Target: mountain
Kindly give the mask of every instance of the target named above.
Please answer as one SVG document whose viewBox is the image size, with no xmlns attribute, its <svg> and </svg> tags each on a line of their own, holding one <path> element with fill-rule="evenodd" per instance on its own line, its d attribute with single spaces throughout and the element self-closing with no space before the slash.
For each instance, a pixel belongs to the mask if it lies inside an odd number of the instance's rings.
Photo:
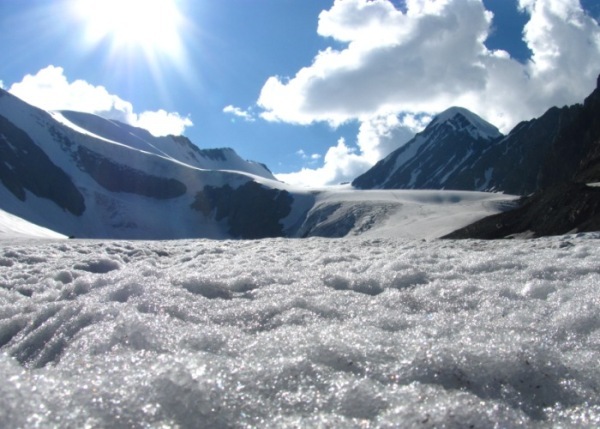
<svg viewBox="0 0 600 429">
<path fill-rule="evenodd" d="M 552 144 L 558 133 L 561 126 L 572 121 L 581 106 L 576 106 L 553 107 L 538 118 L 518 124 L 508 135 L 493 143 L 473 165 L 473 171 L 486 171 L 488 179 L 485 187 L 481 190 L 502 192 L 518 195 L 527 195 L 540 189 L 564 180 L 573 169 L 565 164 L 550 174 L 544 171 L 545 159 L 551 151 Z"/>
<path fill-rule="evenodd" d="M 232 149 L 199 149 L 184 137 L 154 137 L 144 130 L 89 114 L 76 112 L 47 112 L 29 105 L 5 91 L 0 90 L 0 183 L 0 208 L 26 220 L 69 236 L 86 237 L 140 238 L 229 237 L 228 233 L 215 220 L 204 215 L 193 207 L 194 201 L 202 195 L 206 187 L 238 186 L 250 182 L 278 183 L 265 165 L 242 160 Z M 258 186 L 253 191 L 260 194 L 268 190 Z"/>
<path fill-rule="evenodd" d="M 596 90 L 585 100 L 583 104 L 561 109 L 555 126 L 556 130 L 545 152 L 539 154 L 539 181 L 540 187 L 537 191 L 521 200 L 519 207 L 511 211 L 486 218 L 448 235 L 447 238 L 496 238 L 520 236 L 533 237 L 600 230 L 600 141 L 600 76 Z M 555 114 L 556 109 L 552 109 L 545 116 L 551 113 Z"/>
<path fill-rule="evenodd" d="M 502 192 L 517 195 L 527 195 L 537 190 L 568 180 L 586 149 L 577 145 L 562 152 L 557 152 L 554 142 L 562 131 L 570 126 L 580 128 L 575 119 L 581 114 L 582 105 L 549 108 L 540 118 L 520 123 L 506 136 L 501 135 L 494 126 L 465 109 L 452 108 L 439 115 L 421 132 L 405 145 L 393 152 L 351 183 L 359 189 L 452 189 Z"/>
<path fill-rule="evenodd" d="M 473 164 L 480 159 L 493 142 L 498 141 L 502 136 L 498 129 L 470 111 L 462 108 L 452 107 L 439 115 L 421 132 L 406 144 L 390 154 L 365 173 L 354 180 L 351 185 L 360 189 L 449 189 L 484 190 L 489 187 L 489 169 L 473 172 Z"/>
<path fill-rule="evenodd" d="M 265 165 L 242 160 L 232 149 L 199 149 L 185 137 L 154 137 L 144 130 L 89 114 L 69 111 L 47 112 L 29 105 L 0 89 L 0 209 L 29 222 L 67 236 L 82 238 L 170 239 L 185 238 L 243 238 L 328 236 L 333 237 L 360 235 L 379 237 L 396 236 L 422 238 L 439 237 L 485 216 L 503 210 L 513 197 L 499 195 L 437 191 L 389 191 L 371 192 L 346 189 L 318 190 L 297 189 L 276 180 Z M 486 135 L 484 131 L 474 130 L 473 135 Z M 6 231 L 14 229 L 10 221 Z"/>
<path fill-rule="evenodd" d="M 178 136 L 156 137 L 150 134 L 147 130 L 135 127 L 113 120 L 108 120 L 92 114 L 71 111 L 51 112 L 53 118 L 72 129 L 89 136 L 104 140 L 110 143 L 124 144 L 128 147 L 203 169 L 216 170 L 227 170 L 244 172 L 269 179 L 276 179 L 264 164 L 243 160 L 232 148 L 208 149 L 200 149 L 184 136 Z"/>
</svg>

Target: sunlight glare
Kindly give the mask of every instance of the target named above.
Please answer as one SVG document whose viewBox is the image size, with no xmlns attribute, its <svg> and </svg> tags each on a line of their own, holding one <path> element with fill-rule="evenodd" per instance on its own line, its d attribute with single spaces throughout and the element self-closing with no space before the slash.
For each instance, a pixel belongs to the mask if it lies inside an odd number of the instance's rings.
<svg viewBox="0 0 600 429">
<path fill-rule="evenodd" d="M 79 17 L 83 20 L 86 30 L 87 42 L 95 44 L 108 39 L 114 50 L 139 48 L 149 55 L 164 54 L 174 57 L 181 56 L 181 45 L 180 30 L 183 23 L 183 17 L 178 7 L 177 0 L 78 0 L 76 4 L 76 10 Z"/>
</svg>

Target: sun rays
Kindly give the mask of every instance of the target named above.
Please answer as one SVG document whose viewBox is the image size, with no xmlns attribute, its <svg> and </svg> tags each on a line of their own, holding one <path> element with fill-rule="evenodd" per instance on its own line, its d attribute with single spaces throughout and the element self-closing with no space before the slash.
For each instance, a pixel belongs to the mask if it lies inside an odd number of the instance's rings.
<svg viewBox="0 0 600 429">
<path fill-rule="evenodd" d="M 113 57 L 129 56 L 142 54 L 149 62 L 155 63 L 165 58 L 180 65 L 184 60 L 185 52 L 182 34 L 185 30 L 186 22 L 181 9 L 181 0 L 74 0 L 74 11 L 78 19 L 82 21 L 85 28 L 84 33 L 84 42 L 92 47 L 105 43 L 110 47 L 110 52 Z"/>
</svg>

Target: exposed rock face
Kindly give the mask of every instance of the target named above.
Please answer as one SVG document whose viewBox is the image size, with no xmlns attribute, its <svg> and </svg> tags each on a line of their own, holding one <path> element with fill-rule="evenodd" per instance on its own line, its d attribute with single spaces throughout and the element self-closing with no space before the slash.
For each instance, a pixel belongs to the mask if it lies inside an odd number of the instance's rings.
<svg viewBox="0 0 600 429">
<path fill-rule="evenodd" d="M 322 237 L 337 238 L 351 236 L 356 236 L 368 231 L 375 225 L 380 224 L 398 210 L 399 203 L 371 202 L 367 204 L 338 202 L 334 203 L 324 202 L 314 206 L 297 232 L 298 236 L 303 238 L 310 237 Z"/>
<path fill-rule="evenodd" d="M 571 106 L 573 107 L 552 108 L 539 118 L 518 124 L 505 138 L 493 145 L 475 164 L 479 169 L 483 168 L 491 170 L 488 186 L 485 190 L 498 191 L 515 195 L 528 195 L 538 190 L 569 179 L 573 173 L 573 169 L 569 169 L 566 165 L 555 169 L 554 174 L 550 175 L 544 173 L 545 156 L 551 149 L 562 124 L 571 123 L 581 106 Z"/>
<path fill-rule="evenodd" d="M 464 228 L 452 233 L 443 238 L 458 239 L 468 238 L 487 239 L 509 238 L 519 234 L 524 234 L 528 237 L 537 237 L 564 234 L 574 232 L 600 231 L 600 187 L 591 187 L 584 184 L 571 183 L 554 186 L 523 199 L 519 208 L 503 213 L 485 218 Z"/>
<path fill-rule="evenodd" d="M 600 229 L 600 188 L 589 184 L 600 182 L 600 88 L 597 88 L 585 101 L 583 105 L 564 108 L 558 118 L 558 128 L 549 148 L 544 154 L 539 172 L 539 185 L 541 189 L 530 196 L 522 199 L 520 207 L 514 210 L 489 217 L 450 234 L 445 238 L 503 238 L 525 233 L 532 236 L 556 235 L 571 232 L 596 231 Z"/>
<path fill-rule="evenodd" d="M 203 191 L 198 193 L 192 207 L 207 216 L 213 212 L 217 221 L 225 220 L 229 227 L 229 232 L 234 238 L 254 239 L 272 237 L 281 237 L 285 235 L 280 221 L 290 213 L 293 199 L 288 192 L 267 188 L 253 181 L 250 181 L 235 189 L 228 185 L 221 187 L 206 186 Z"/>
<path fill-rule="evenodd" d="M 33 141 L 24 131 L 14 125 L 4 117 L 0 115 L 0 180 L 9 191 L 22 201 L 26 201 L 26 190 L 39 197 L 49 199 L 60 207 L 77 216 L 81 215 L 85 210 L 84 198 L 71 179 L 63 170 L 54 164 L 44 152 Z"/>
<path fill-rule="evenodd" d="M 158 199 L 166 199 L 175 198 L 184 195 L 187 190 L 186 186 L 182 183 L 172 178 L 166 178 L 150 175 L 139 170 L 117 163 L 90 150 L 83 147 L 78 147 L 78 153 L 79 163 L 82 170 L 89 174 L 96 182 L 106 189 L 112 192 L 123 192 L 135 194 Z"/>
</svg>

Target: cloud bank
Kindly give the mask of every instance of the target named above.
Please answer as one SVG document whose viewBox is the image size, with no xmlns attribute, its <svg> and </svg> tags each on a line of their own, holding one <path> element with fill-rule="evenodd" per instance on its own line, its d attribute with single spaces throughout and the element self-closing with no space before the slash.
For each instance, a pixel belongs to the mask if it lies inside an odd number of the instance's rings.
<svg viewBox="0 0 600 429">
<path fill-rule="evenodd" d="M 338 155 L 328 159 L 342 164 L 327 164 L 328 156 L 321 170 L 306 170 L 290 175 L 279 175 L 284 179 L 292 178 L 308 183 L 309 176 L 318 173 L 330 180 L 351 179 L 405 141 L 434 114 L 454 105 L 468 108 L 507 132 L 520 121 L 541 115 L 549 106 L 579 103 L 594 87 L 600 68 L 600 28 L 597 22 L 585 13 L 578 0 L 519 0 L 519 8 L 530 17 L 523 31 L 523 40 L 532 52 L 530 60 L 523 64 L 512 58 L 508 52 L 488 49 L 484 43 L 492 31 L 493 14 L 486 10 L 481 0 L 407 0 L 405 11 L 397 10 L 389 0 L 336 0 L 331 8 L 319 15 L 318 34 L 336 42 L 337 49 L 332 47 L 318 53 L 311 64 L 301 69 L 292 77 L 271 76 L 263 86 L 257 104 L 263 109 L 262 116 L 265 120 L 299 124 L 326 122 L 334 126 L 350 121 L 359 121 L 361 125 L 357 141 L 358 151 L 344 150 L 347 146 L 338 144 L 329 150 Z M 349 176 L 343 177 L 336 172 L 347 171 Z"/>
<path fill-rule="evenodd" d="M 163 110 L 135 113 L 131 103 L 111 94 L 103 86 L 95 86 L 82 80 L 69 81 L 64 74 L 63 68 L 50 65 L 33 75 L 26 75 L 23 80 L 10 86 L 9 92 L 31 104 L 46 110 L 72 110 L 96 114 L 107 119 L 114 119 L 128 124 L 146 129 L 155 136 L 174 135 L 180 135 L 184 132 L 185 128 L 194 125 L 189 117 L 183 117 L 175 112 L 167 112 Z"/>
</svg>

